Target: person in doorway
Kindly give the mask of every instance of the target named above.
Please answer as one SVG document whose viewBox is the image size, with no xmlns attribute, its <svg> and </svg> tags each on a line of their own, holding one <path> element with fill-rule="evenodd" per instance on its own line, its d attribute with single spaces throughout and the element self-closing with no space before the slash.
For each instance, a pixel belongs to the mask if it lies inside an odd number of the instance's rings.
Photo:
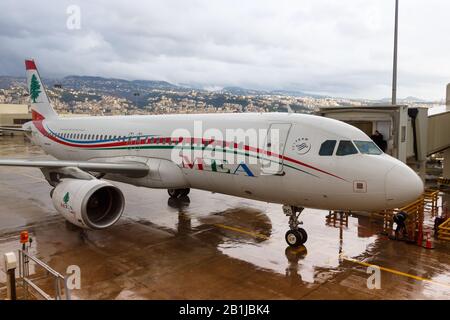
<svg viewBox="0 0 450 320">
<path fill-rule="evenodd" d="M 387 147 L 387 143 L 384 139 L 383 135 L 377 130 L 376 130 L 374 134 L 371 137 L 371 138 L 380 149 L 384 152 L 385 152 Z"/>
</svg>

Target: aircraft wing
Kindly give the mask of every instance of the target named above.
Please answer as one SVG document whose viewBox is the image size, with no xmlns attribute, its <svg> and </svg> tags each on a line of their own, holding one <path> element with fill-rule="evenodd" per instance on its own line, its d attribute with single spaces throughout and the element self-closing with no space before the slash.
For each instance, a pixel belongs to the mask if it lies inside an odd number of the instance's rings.
<svg viewBox="0 0 450 320">
<path fill-rule="evenodd" d="M 0 166 L 36 167 L 38 168 L 57 169 L 69 167 L 74 167 L 83 170 L 104 173 L 131 174 L 144 176 L 149 173 L 149 168 L 145 163 L 129 161 L 125 162 L 102 162 L 80 161 L 47 160 L 10 159 L 0 159 Z"/>
<path fill-rule="evenodd" d="M 26 129 L 18 127 L 0 127 L 0 131 L 13 131 L 28 132 L 32 132 L 32 130 L 30 129 Z"/>
</svg>

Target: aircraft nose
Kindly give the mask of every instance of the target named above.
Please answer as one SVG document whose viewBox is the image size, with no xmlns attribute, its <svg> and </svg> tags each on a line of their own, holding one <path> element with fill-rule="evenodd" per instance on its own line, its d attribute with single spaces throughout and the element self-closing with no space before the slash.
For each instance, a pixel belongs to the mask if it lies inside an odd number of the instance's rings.
<svg viewBox="0 0 450 320">
<path fill-rule="evenodd" d="M 385 180 L 386 201 L 389 208 L 403 206 L 419 198 L 424 190 L 424 185 L 420 177 L 409 167 L 402 163 L 396 165 L 386 173 Z"/>
</svg>

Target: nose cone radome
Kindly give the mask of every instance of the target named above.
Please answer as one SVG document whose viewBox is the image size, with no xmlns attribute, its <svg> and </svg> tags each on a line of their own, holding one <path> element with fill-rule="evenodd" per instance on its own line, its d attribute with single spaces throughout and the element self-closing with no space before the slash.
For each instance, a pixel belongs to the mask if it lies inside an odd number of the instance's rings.
<svg viewBox="0 0 450 320">
<path fill-rule="evenodd" d="M 386 173 L 385 182 L 386 198 L 387 206 L 391 208 L 403 206 L 418 199 L 424 191 L 424 186 L 422 181 L 418 175 L 410 168 L 402 163 L 395 166 Z"/>
</svg>

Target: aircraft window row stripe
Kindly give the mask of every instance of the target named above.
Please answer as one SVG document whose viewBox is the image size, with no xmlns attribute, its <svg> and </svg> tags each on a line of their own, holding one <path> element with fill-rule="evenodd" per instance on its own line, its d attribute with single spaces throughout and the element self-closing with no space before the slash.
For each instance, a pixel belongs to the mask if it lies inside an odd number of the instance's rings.
<svg viewBox="0 0 450 320">
<path fill-rule="evenodd" d="M 192 139 L 186 139 L 182 137 L 175 138 L 167 137 L 161 137 L 139 136 L 125 136 L 94 134 L 67 133 L 56 132 L 58 133 L 48 133 L 45 135 L 50 136 L 58 137 L 70 140 L 88 140 L 111 141 L 138 141 L 142 144 L 148 143 L 163 144 L 176 144 L 184 142 L 197 143 Z"/>
<path fill-rule="evenodd" d="M 62 137 L 67 139 L 86 140 L 108 140 L 112 141 L 117 140 L 125 140 L 126 138 L 125 136 L 107 135 L 84 134 L 66 133 L 57 133 L 53 136 L 57 136 Z M 54 135 L 50 133 L 49 132 L 48 136 L 52 136 Z"/>
</svg>

